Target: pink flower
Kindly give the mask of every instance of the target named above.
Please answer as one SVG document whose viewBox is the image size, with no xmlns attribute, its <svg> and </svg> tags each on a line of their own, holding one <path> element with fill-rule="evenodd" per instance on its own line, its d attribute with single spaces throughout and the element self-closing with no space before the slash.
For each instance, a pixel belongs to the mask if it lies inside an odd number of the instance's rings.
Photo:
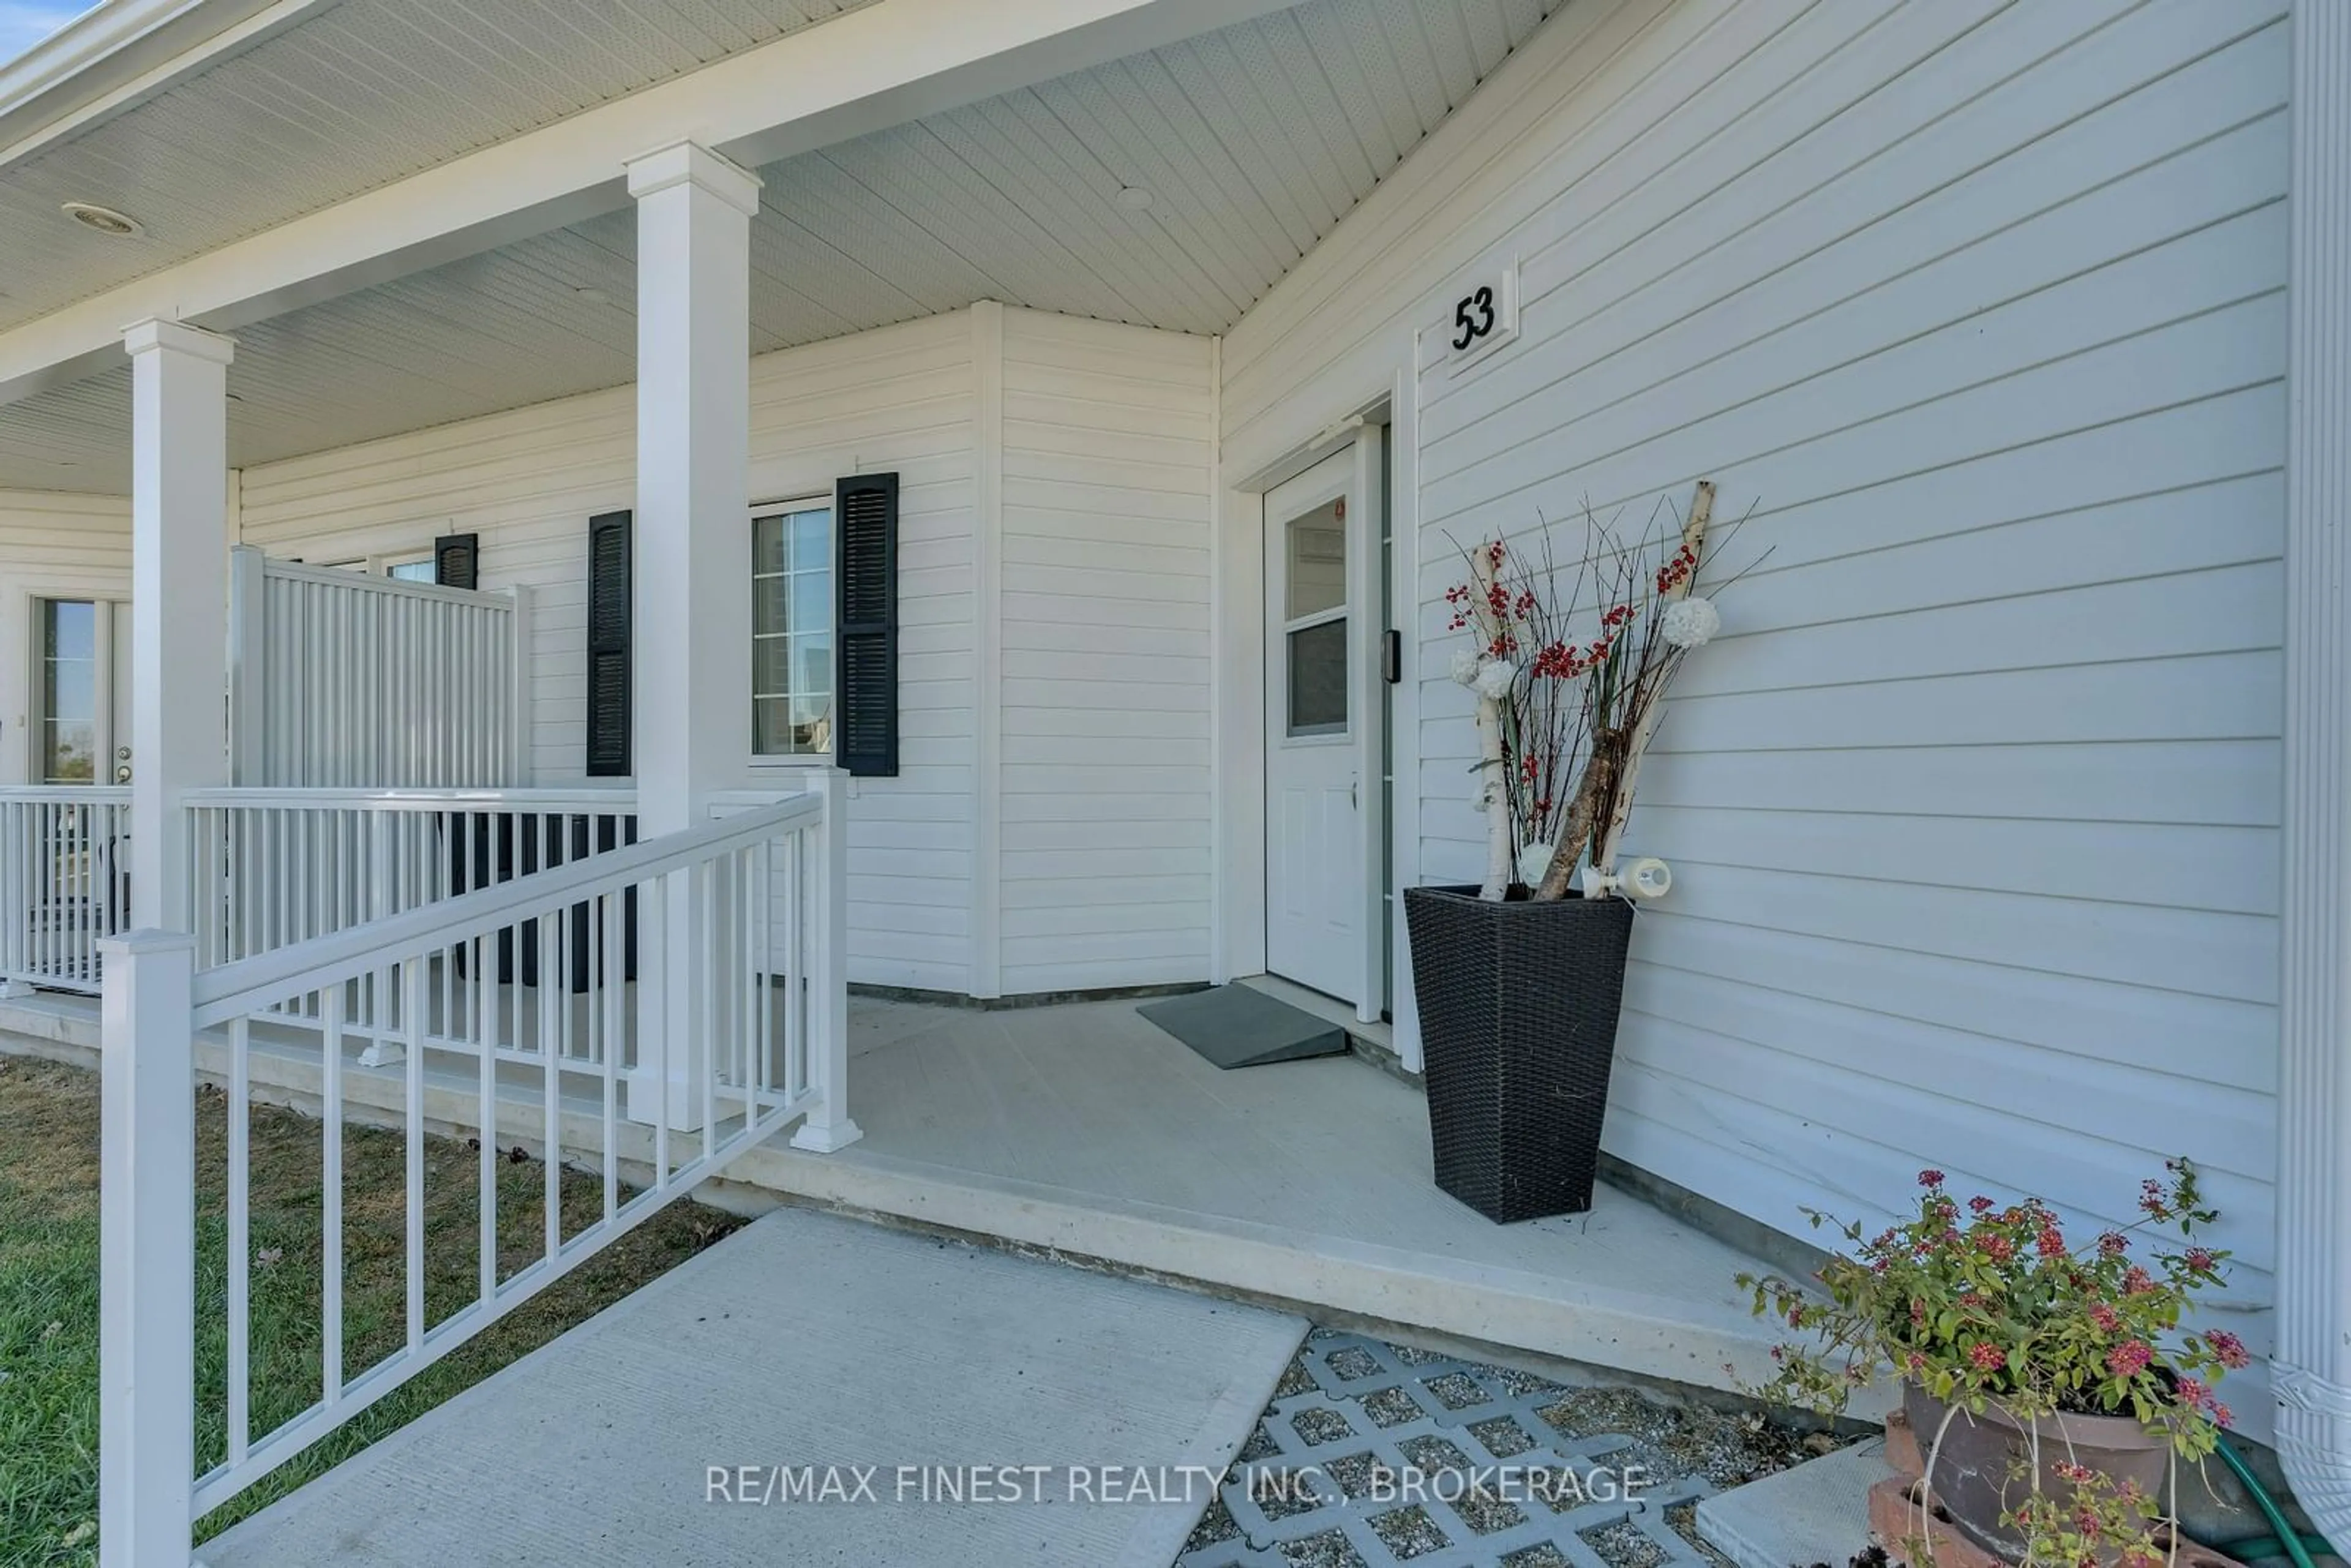
<svg viewBox="0 0 2351 1568">
<path fill-rule="evenodd" d="M 2128 1239 L 2118 1232 L 2109 1231 L 2101 1235 L 2097 1243 L 2102 1255 L 2109 1258 L 2122 1255 L 2128 1249 Z"/>
<path fill-rule="evenodd" d="M 2211 1393 L 2201 1381 L 2191 1377 L 2181 1377 L 2176 1382 L 2175 1396 L 2179 1404 L 2189 1408 L 2201 1408 L 2212 1400 Z"/>
<path fill-rule="evenodd" d="M 1918 1185 L 1923 1187 L 1933 1188 L 1940 1186 L 1945 1181 L 1945 1173 L 1939 1170 L 1929 1168 L 1920 1172 L 1917 1178 Z"/>
<path fill-rule="evenodd" d="M 2055 1258 L 2064 1255 L 2066 1250 L 2061 1230 L 2053 1223 L 2044 1225 L 2039 1232 L 2036 1241 L 2037 1249 L 2043 1258 Z"/>
<path fill-rule="evenodd" d="M 2250 1364 L 2251 1357 L 2241 1339 L 2228 1331 L 2215 1330 L 2205 1334 L 2206 1342 L 2215 1358 L 2225 1367 L 2232 1370 L 2242 1369 Z"/>
<path fill-rule="evenodd" d="M 2133 1296 L 2149 1293 L 2156 1289 L 2155 1283 L 2144 1269 L 2134 1266 L 2126 1273 L 2124 1283 L 2125 1294 Z"/>
<path fill-rule="evenodd" d="M 2119 1379 L 2134 1376 L 2147 1366 L 2151 1359 L 2151 1349 L 2144 1341 L 2131 1340 L 2111 1351 L 2106 1359 L 2106 1365 L 2111 1375 Z"/>
<path fill-rule="evenodd" d="M 2077 1485 L 2086 1483 L 2093 1479 L 2095 1473 L 2088 1466 L 2067 1460 L 2058 1460 L 2053 1467 L 2056 1474 L 2062 1479 Z"/>
<path fill-rule="evenodd" d="M 1990 1371 L 2004 1367 L 2007 1360 L 2006 1354 L 1999 1345 L 1987 1342 L 1980 1342 L 1970 1348 L 1969 1354 L 1971 1364 L 1980 1370 Z"/>
<path fill-rule="evenodd" d="M 2189 1249 L 2183 1260 L 2191 1272 L 2204 1274 L 2213 1272 L 2217 1266 L 2217 1260 L 2208 1249 L 2198 1247 Z"/>
<path fill-rule="evenodd" d="M 2013 1244 L 2004 1236 L 1994 1233 L 1983 1237 L 1979 1243 L 1980 1249 L 1996 1262 L 2006 1262 L 2013 1256 Z"/>
<path fill-rule="evenodd" d="M 2227 1405 L 2216 1402 L 2211 1407 L 2210 1413 L 2214 1419 L 2223 1427 L 2233 1427 L 2233 1416 Z"/>
<path fill-rule="evenodd" d="M 1988 1211 L 1994 1207 L 1994 1201 L 1986 1196 L 1977 1195 L 1969 1199 L 1969 1207 L 1971 1211 L 1980 1215 Z"/>
<path fill-rule="evenodd" d="M 2114 1308 L 2103 1301 L 2091 1306 L 2088 1312 L 2089 1320 L 2103 1333 L 2111 1333 L 2117 1332 L 2120 1326 L 2120 1319 Z"/>
</svg>

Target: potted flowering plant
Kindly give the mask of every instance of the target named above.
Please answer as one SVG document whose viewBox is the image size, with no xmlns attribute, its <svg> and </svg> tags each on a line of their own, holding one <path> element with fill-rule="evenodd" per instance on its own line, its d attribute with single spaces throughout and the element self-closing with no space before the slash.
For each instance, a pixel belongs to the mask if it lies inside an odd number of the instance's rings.
<svg viewBox="0 0 2351 1568">
<path fill-rule="evenodd" d="M 1671 883 L 1663 862 L 1643 860 L 1619 875 L 1616 862 L 1643 753 L 1661 717 L 1665 693 L 1687 655 L 1719 628 L 1714 605 L 1692 592 L 1706 539 L 1714 486 L 1701 481 L 1687 516 L 1629 544 L 1587 511 L 1587 545 L 1571 573 L 1539 555 L 1488 539 L 1463 552 L 1468 579 L 1447 592 L 1452 629 L 1468 636 L 1452 659 L 1453 677 L 1474 694 L 1480 755 L 1470 800 L 1485 820 L 1489 863 L 1482 886 L 1407 888 L 1405 898 L 1438 1186 L 1499 1223 L 1590 1207 L 1632 920 L 1625 894 L 1655 897 Z"/>
<path fill-rule="evenodd" d="M 2211 1390 L 2224 1371 L 2248 1364 L 2246 1347 L 2227 1331 L 2179 1332 L 2183 1312 L 2199 1292 L 2220 1282 L 2226 1254 L 2196 1242 L 2195 1233 L 2217 1217 L 2202 1201 L 2193 1165 L 2180 1158 L 2141 1186 L 2138 1222 L 2075 1246 L 2041 1198 L 2004 1205 L 1980 1195 L 1958 1202 L 1938 1170 L 1921 1171 L 1916 1215 L 1865 1239 L 1859 1224 L 1838 1223 L 1853 1250 L 1833 1258 L 1816 1276 L 1826 1300 L 1783 1278 L 1740 1276 L 1759 1313 L 1774 1311 L 1812 1341 L 1774 1348 L 1778 1375 L 1759 1391 L 1768 1398 L 1832 1415 L 1882 1370 L 1902 1378 L 1905 1413 L 1925 1457 L 1927 1494 L 1967 1537 L 2009 1561 L 2035 1563 L 2153 1562 L 2167 1484 L 2175 1459 L 2199 1460 L 2212 1451 L 2230 1414 Z M 2144 1245 L 2142 1233 L 2177 1227 L 2180 1246 Z"/>
</svg>

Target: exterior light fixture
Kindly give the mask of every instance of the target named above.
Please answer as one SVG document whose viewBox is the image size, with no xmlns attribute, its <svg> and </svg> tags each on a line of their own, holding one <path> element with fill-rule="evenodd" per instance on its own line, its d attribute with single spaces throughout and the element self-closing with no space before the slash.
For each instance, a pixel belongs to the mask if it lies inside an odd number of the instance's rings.
<svg viewBox="0 0 2351 1568">
<path fill-rule="evenodd" d="M 119 211 L 88 203 L 75 201 L 63 204 L 61 210 L 73 220 L 87 227 L 111 237 L 128 237 L 140 234 L 143 227 L 138 221 Z"/>
</svg>

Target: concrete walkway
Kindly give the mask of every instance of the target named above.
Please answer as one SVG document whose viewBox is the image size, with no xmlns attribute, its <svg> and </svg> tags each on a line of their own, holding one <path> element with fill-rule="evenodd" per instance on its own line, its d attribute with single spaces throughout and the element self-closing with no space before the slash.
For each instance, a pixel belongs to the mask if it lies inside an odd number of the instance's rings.
<svg viewBox="0 0 2351 1568">
<path fill-rule="evenodd" d="M 1306 1331 L 1299 1318 L 801 1210 L 783 1209 L 761 1220 L 200 1549 L 209 1568 L 451 1568 L 451 1564 L 734 1563 L 1149 1565 L 1169 1563 L 1215 1493 L 1214 1476 L 1240 1448 Z M 935 1500 L 959 1486 L 966 1500 Z"/>
</svg>

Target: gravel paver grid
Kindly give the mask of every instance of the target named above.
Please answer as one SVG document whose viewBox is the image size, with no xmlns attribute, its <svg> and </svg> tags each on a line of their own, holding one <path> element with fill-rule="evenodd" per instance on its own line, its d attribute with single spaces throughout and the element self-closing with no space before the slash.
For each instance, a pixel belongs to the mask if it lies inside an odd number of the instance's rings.
<svg viewBox="0 0 2351 1568">
<path fill-rule="evenodd" d="M 1427 1474 L 1501 1465 L 1573 1472 L 1579 1481 L 1594 1470 L 1642 1460 L 1635 1437 L 1615 1433 L 1566 1436 L 1541 1417 L 1571 1390 L 1539 1378 L 1334 1331 L 1315 1330 L 1176 1568 L 1711 1568 L 1708 1559 L 1668 1524 L 1666 1515 L 1716 1490 L 1702 1475 L 1667 1476 L 1651 1465 L 1651 1485 L 1632 1500 L 1582 1500 L 1563 1484 L 1556 1506 L 1524 1493 L 1459 1495 L 1450 1482 L 1407 1498 L 1392 1483 L 1386 1496 L 1374 1496 L 1373 1477 L 1380 1466 L 1400 1476 L 1409 1465 Z M 1280 1479 L 1298 1467 L 1311 1467 L 1300 1481 L 1310 1495 L 1282 1495 Z"/>
</svg>

